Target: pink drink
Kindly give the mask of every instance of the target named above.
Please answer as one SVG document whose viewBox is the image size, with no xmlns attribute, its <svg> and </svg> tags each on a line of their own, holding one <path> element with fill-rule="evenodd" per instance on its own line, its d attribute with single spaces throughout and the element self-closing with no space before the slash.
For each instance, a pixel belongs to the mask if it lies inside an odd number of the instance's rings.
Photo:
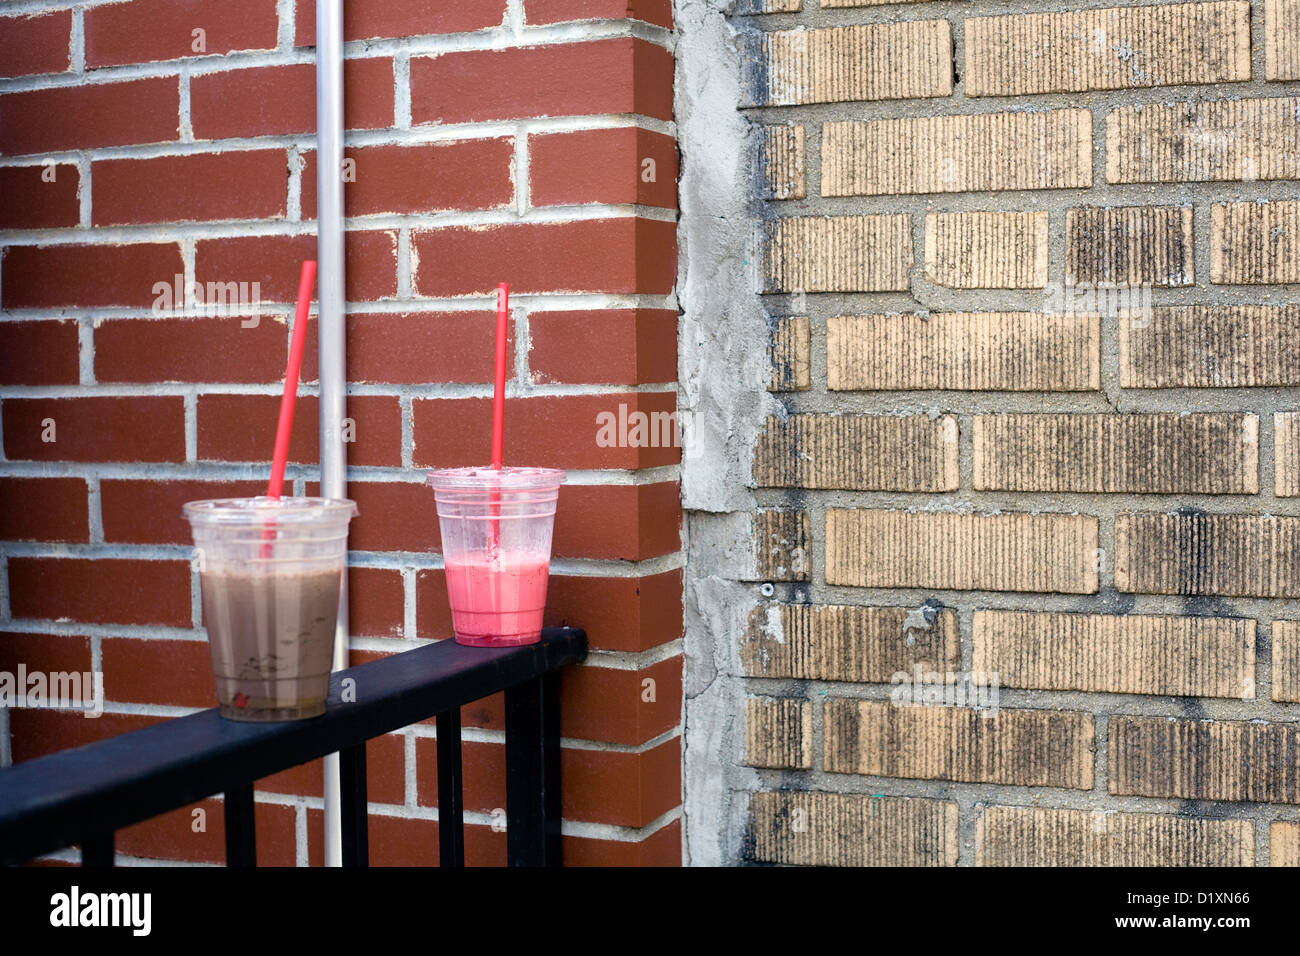
<svg viewBox="0 0 1300 956">
<path fill-rule="evenodd" d="M 519 557 L 498 555 L 495 560 L 486 558 L 459 562 L 448 559 L 445 566 L 449 600 L 457 642 L 477 646 L 509 646 L 533 643 L 540 637 L 547 588 L 549 560 L 526 556 Z"/>
<path fill-rule="evenodd" d="M 546 596 L 554 514 L 563 472 L 555 469 L 509 467 L 499 469 L 465 468 L 430 471 L 428 482 L 435 489 L 450 606 L 457 643 L 476 646 L 517 646 L 540 642 Z"/>
</svg>

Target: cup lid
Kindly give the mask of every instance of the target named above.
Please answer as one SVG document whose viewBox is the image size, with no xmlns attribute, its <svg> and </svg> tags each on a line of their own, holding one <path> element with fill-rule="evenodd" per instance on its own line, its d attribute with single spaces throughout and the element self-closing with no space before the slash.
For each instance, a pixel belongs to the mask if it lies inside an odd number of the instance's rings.
<svg viewBox="0 0 1300 956">
<path fill-rule="evenodd" d="M 441 469 L 428 472 L 426 482 L 436 489 L 440 488 L 461 490 L 494 489 L 527 491 L 556 488 L 565 481 L 565 473 L 562 469 L 519 467 L 505 467 L 498 469 L 487 467 L 464 467 L 452 469 Z"/>
<path fill-rule="evenodd" d="M 279 499 L 258 496 L 254 497 L 199 500 L 185 503 L 182 508 L 184 516 L 192 522 L 243 524 L 272 521 L 278 525 L 297 523 L 312 523 L 332 519 L 337 520 L 350 519 L 358 514 L 357 506 L 352 500 L 315 497 L 283 497 Z"/>
</svg>

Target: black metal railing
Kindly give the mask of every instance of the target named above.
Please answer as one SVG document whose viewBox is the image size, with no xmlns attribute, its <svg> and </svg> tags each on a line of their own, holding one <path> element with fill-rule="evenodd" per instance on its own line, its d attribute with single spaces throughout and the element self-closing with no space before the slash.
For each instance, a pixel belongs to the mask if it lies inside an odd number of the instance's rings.
<svg viewBox="0 0 1300 956">
<path fill-rule="evenodd" d="M 587 639 L 581 629 L 545 629 L 540 644 L 498 649 L 463 647 L 448 639 L 333 674 L 326 714 L 297 722 L 247 723 L 224 720 L 215 708 L 0 770 L 0 864 L 14 864 L 69 846 L 80 845 L 82 866 L 112 866 L 116 830 L 222 792 L 228 866 L 256 866 L 253 781 L 336 752 L 340 755 L 342 850 L 344 866 L 368 866 L 365 741 L 436 716 L 440 861 L 442 866 L 464 866 L 460 707 L 503 690 L 506 696 L 507 856 L 512 867 L 560 864 L 559 669 L 585 656 Z"/>
</svg>

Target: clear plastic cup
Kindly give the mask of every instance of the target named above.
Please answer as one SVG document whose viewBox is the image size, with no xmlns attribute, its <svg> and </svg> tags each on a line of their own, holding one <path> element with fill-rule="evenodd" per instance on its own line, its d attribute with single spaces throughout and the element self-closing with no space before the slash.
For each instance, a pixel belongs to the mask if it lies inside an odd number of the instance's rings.
<svg viewBox="0 0 1300 956">
<path fill-rule="evenodd" d="M 523 468 L 461 468 L 429 472 L 427 481 L 434 489 L 440 525 L 450 606 L 457 643 L 476 646 L 519 646 L 540 641 L 550 562 L 553 524 L 559 486 L 564 480 L 564 472 L 557 469 Z"/>
<path fill-rule="evenodd" d="M 241 721 L 278 721 L 312 718 L 325 712 L 349 522 L 358 511 L 352 500 L 256 497 L 187 502 L 182 509 L 191 526 L 199 564 L 204 622 L 207 630 L 220 711 L 223 717 Z"/>
</svg>

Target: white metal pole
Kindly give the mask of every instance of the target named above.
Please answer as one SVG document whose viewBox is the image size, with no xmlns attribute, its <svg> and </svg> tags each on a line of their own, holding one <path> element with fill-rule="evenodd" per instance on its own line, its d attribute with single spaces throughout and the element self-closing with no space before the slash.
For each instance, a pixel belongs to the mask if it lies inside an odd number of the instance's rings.
<svg viewBox="0 0 1300 956">
<path fill-rule="evenodd" d="M 343 99 L 342 0 L 318 0 L 316 5 L 318 264 L 321 495 L 332 498 L 346 498 L 346 451 L 343 428 L 346 405 L 345 276 L 343 214 Z M 337 753 L 324 758 L 324 817 L 325 865 L 342 866 L 341 791 Z M 337 670 L 348 666 L 348 627 L 347 571 L 345 566 L 335 639 L 333 668 Z"/>
</svg>

